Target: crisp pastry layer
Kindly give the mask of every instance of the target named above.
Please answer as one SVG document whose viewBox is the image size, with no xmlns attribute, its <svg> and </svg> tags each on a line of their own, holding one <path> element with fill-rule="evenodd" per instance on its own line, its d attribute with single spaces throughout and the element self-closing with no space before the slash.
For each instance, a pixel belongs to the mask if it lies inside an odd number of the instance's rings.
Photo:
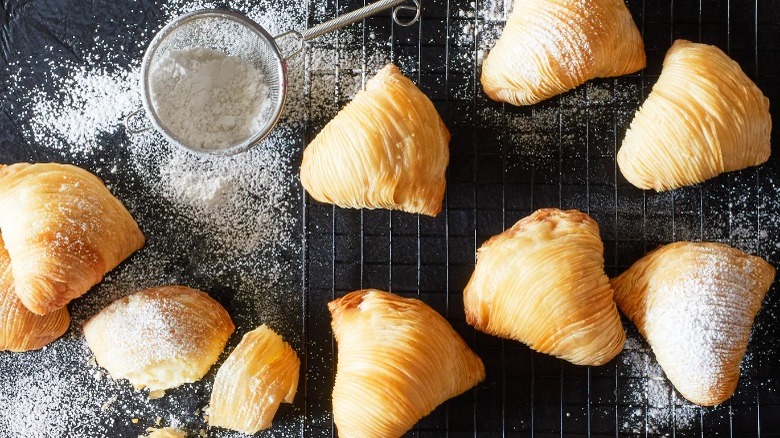
<svg viewBox="0 0 780 438">
<path fill-rule="evenodd" d="M 483 62 L 481 81 L 485 92 L 491 99 L 516 105 L 530 105 L 544 100 L 576 87 L 593 78 L 618 76 L 641 70 L 646 64 L 646 60 L 642 38 L 623 0 L 515 0 L 513 10 L 498 41 Z"/>
<path fill-rule="evenodd" d="M 21 301 L 31 312 L 41 315 L 56 311 L 100 282 L 104 275 L 144 244 L 144 238 L 138 226 L 120 201 L 111 194 L 100 179 L 88 172 L 75 166 L 51 163 L 41 164 L 21 163 L 7 166 L 0 166 L 0 228 L 11 262 L 15 291 Z"/>
<path fill-rule="evenodd" d="M 734 393 L 739 379 L 740 363 L 745 353 L 752 324 L 775 275 L 775 269 L 764 260 L 723 244 L 679 242 L 661 247 L 643 257 L 622 274 L 612 280 L 616 300 L 621 311 L 631 319 L 651 346 L 661 367 L 679 392 L 687 399 L 696 404 L 708 406 L 723 403 Z"/>
<path fill-rule="evenodd" d="M 768 160 L 771 152 L 770 138 L 772 121 L 769 111 L 769 101 L 733 60 L 715 46 L 676 40 L 666 56 L 661 74 L 648 97 L 634 117 L 617 156 L 617 162 L 624 177 L 635 186 L 642 189 L 668 190 L 701 182 L 723 173 L 761 164 Z"/>
<path fill-rule="evenodd" d="M 463 293 L 467 323 L 486 333 L 523 342 L 536 351 L 556 356 L 576 364 L 587 365 L 601 365 L 612 359 L 621 351 L 625 341 L 625 335 L 604 268 L 603 246 L 596 222 L 586 214 L 575 210 L 542 209 L 521 220 L 504 232 L 491 238 L 479 250 L 475 270 Z"/>
<path fill-rule="evenodd" d="M 182 384 L 196 381 L 203 377 L 217 360 L 234 328 L 230 316 L 222 306 L 202 291 L 182 286 L 165 286 L 143 290 L 113 302 L 85 324 L 84 332 L 88 346 L 94 354 L 98 364 L 106 369 L 113 379 L 127 379 L 135 388 L 147 388 L 151 391 L 173 388 Z"/>
<path fill-rule="evenodd" d="M 13 278 L 11 270 L 10 259 L 4 245 L 2 238 L 0 238 L 0 351 L 5 350 L 20 352 L 39 349 L 47 345 L 63 335 L 69 326 L 70 318 L 66 308 L 62 308 L 46 315 L 42 316 L 34 314 L 23 305 L 14 292 Z"/>
<path fill-rule="evenodd" d="M 281 402 L 292 403 L 297 389 L 300 365 L 300 361 L 296 353 L 280 336 L 263 324 L 258 328 L 246 334 L 218 371 L 212 392 L 209 413 L 209 424 L 249 434 L 271 427 L 271 422 Z"/>
<path fill-rule="evenodd" d="M 400 437 L 420 419 L 444 401 L 468 390 L 484 379 L 485 371 L 483 364 L 444 318 L 421 301 L 407 298 L 376 290 L 359 290 L 329 303 L 334 334 L 338 345 L 338 364 L 333 396 L 333 414 L 340 438 L 377 438 Z"/>
<path fill-rule="evenodd" d="M 344 109 L 317 135 L 304 152 L 300 175 L 303 187 L 315 200 L 350 208 L 384 208 L 434 216 L 441 210 L 445 187 L 445 171 L 448 164 L 450 134 L 432 103 L 395 65 L 389 64 L 377 73 Z"/>
</svg>

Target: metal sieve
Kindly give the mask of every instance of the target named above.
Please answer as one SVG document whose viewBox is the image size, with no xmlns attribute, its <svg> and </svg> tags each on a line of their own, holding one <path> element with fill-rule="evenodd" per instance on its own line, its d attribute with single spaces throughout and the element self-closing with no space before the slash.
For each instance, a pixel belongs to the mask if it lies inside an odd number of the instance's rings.
<svg viewBox="0 0 780 438">
<path fill-rule="evenodd" d="M 301 32 L 289 31 L 273 37 L 259 24 L 242 14 L 233 11 L 212 9 L 196 11 L 178 17 L 170 22 L 157 33 L 147 49 L 142 62 L 140 83 L 142 92 L 143 107 L 125 117 L 125 125 L 128 133 L 135 134 L 154 128 L 171 142 L 190 151 L 220 155 L 231 155 L 246 151 L 265 138 L 276 125 L 283 109 L 287 90 L 287 61 L 302 51 L 305 42 L 363 19 L 389 8 L 396 7 L 392 14 L 395 24 L 408 27 L 418 21 L 421 7 L 417 0 L 412 0 L 414 5 L 398 6 L 410 0 L 382 0 Z M 240 57 L 262 72 L 269 88 L 269 103 L 261 117 L 265 121 L 253 134 L 241 142 L 224 148 L 210 149 L 196 147 L 187 144 L 168 128 L 156 110 L 152 101 L 151 82 L 151 73 L 168 52 L 193 47 L 203 47 L 221 51 L 229 55 Z M 283 55 L 278 43 L 287 38 L 295 38 L 295 47 L 291 54 Z M 399 10 L 414 11 L 414 16 L 404 22 L 398 15 Z M 141 116 L 145 113 L 151 126 Z"/>
</svg>

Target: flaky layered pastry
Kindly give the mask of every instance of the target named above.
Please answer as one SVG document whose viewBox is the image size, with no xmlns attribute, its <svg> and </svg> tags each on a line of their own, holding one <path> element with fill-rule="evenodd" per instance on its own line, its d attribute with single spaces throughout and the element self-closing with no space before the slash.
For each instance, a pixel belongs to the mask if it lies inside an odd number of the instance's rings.
<svg viewBox="0 0 780 438">
<path fill-rule="evenodd" d="M 625 341 L 625 335 L 604 268 L 603 247 L 597 223 L 587 215 L 575 210 L 542 209 L 521 220 L 504 232 L 491 238 L 479 249 L 475 270 L 463 293 L 467 323 L 486 333 L 523 342 L 536 351 L 556 356 L 576 364 L 587 365 L 601 365 L 612 359 L 621 351 Z"/>
<path fill-rule="evenodd" d="M 395 65 L 389 64 L 377 73 L 355 97 L 315 138 L 305 149 L 299 177 L 305 189 L 316 200 L 351 208 L 385 208 L 434 216 L 441 210 L 445 186 L 445 172 L 449 159 L 449 146 L 450 134 L 432 103 Z"/>
<path fill-rule="evenodd" d="M 127 379 L 135 388 L 147 388 L 152 392 L 176 387 L 182 384 L 196 381 L 203 377 L 218 358 L 234 328 L 231 318 L 223 307 L 204 292 L 182 286 L 165 286 L 143 290 L 115 301 L 89 320 L 83 327 L 86 340 L 99 365 L 105 368 L 113 379 Z"/>
<path fill-rule="evenodd" d="M 685 398 L 696 404 L 708 406 L 719 404 L 731 397 L 737 386 L 740 370 L 740 363 L 745 353 L 752 324 L 764 297 L 773 281 L 776 270 L 764 260 L 723 244 L 679 242 L 661 247 L 643 257 L 622 274 L 611 281 L 619 308 L 636 326 L 649 343 L 668 378 Z"/>
<path fill-rule="evenodd" d="M 0 351 L 7 350 L 18 352 L 40 349 L 57 339 L 67 330 L 70 320 L 67 308 L 62 308 L 44 316 L 33 314 L 23 305 L 14 292 L 13 278 L 11 272 L 10 259 L 4 245 L 2 238 L 0 238 Z"/>
<path fill-rule="evenodd" d="M 138 226 L 120 201 L 111 194 L 100 179 L 88 172 L 75 166 L 51 163 L 41 164 L 21 163 L 7 166 L 0 166 L 0 230 L 11 260 L 15 291 L 22 303 L 33 313 L 43 315 L 61 308 L 71 300 L 83 294 L 102 279 L 104 275 L 144 244 L 144 238 Z"/>
<path fill-rule="evenodd" d="M 300 361 L 294 350 L 276 332 L 264 325 L 246 334 L 218 371 L 212 392 L 209 413 L 209 424 L 249 434 L 271 427 L 271 422 L 281 402 L 292 403 L 297 389 L 299 375 Z"/>
<path fill-rule="evenodd" d="M 468 390 L 484 379 L 485 371 L 483 364 L 443 317 L 419 300 L 403 298 L 389 293 L 376 290 L 356 291 L 329 303 L 334 334 L 338 344 L 338 359 L 336 379 L 333 391 L 333 413 L 339 436 L 345 438 L 383 438 L 400 437 L 420 419 L 444 401 Z"/>
<path fill-rule="evenodd" d="M 667 190 L 698 183 L 723 173 L 758 165 L 768 160 L 771 151 L 770 138 L 772 121 L 769 111 L 769 101 L 733 60 L 715 46 L 677 40 L 667 53 L 661 74 L 648 97 L 634 117 L 617 156 L 617 162 L 622 173 L 629 182 L 641 189 Z"/>
<path fill-rule="evenodd" d="M 580 85 L 593 78 L 618 76 L 638 71 L 645 66 L 646 60 L 642 38 L 623 0 L 515 0 L 513 10 L 498 41 L 483 62 L 481 80 L 485 93 L 492 99 L 517 105 L 530 105 L 552 97 Z"/>
</svg>

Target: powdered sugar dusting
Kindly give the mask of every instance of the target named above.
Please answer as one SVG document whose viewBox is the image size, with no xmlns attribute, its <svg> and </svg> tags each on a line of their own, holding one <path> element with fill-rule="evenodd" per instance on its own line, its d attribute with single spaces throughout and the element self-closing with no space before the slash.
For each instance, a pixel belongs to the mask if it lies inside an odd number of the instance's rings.
<svg viewBox="0 0 780 438">
<path fill-rule="evenodd" d="M 674 373 L 691 397 L 706 397 L 709 392 L 721 386 L 735 360 L 741 359 L 742 349 L 747 342 L 755 310 L 760 304 L 762 297 L 754 262 L 733 254 L 723 255 L 720 248 L 692 246 L 684 249 L 695 262 L 690 268 L 696 271 L 678 271 L 684 278 L 655 283 L 647 303 L 645 328 L 647 337 L 654 343 L 654 350 L 668 371 Z M 671 269 L 660 253 L 656 269 Z"/>
<path fill-rule="evenodd" d="M 114 381 L 92 361 L 81 332 L 82 324 L 114 300 L 148 287 L 179 283 L 206 291 L 228 309 L 240 335 L 264 322 L 273 327 L 300 352 L 301 315 L 291 309 L 300 308 L 300 191 L 294 166 L 303 146 L 303 124 L 307 115 L 304 102 L 304 56 L 297 56 L 288 65 L 288 102 L 278 126 L 266 140 L 249 152 L 229 158 L 195 155 L 174 147 L 152 130 L 132 137 L 124 131 L 123 117 L 142 107 L 138 86 L 140 59 L 121 59 L 111 54 L 114 42 L 97 40 L 94 49 L 76 60 L 51 58 L 46 66 L 35 66 L 46 88 L 29 85 L 25 63 L 10 66 L 15 100 L 9 104 L 27 120 L 20 128 L 26 140 L 55 161 L 74 162 L 100 176 L 139 222 L 148 244 L 113 271 L 94 289 L 70 305 L 72 324 L 66 336 L 41 351 L 22 354 L 0 354 L 4 379 L 19 382 L 0 391 L 0 435 L 30 437 L 67 436 L 143 436 L 147 427 L 175 426 L 187 430 L 188 435 L 236 436 L 228 431 L 208 428 L 198 408 L 208 401 L 212 377 L 168 391 L 161 399 L 149 400 L 147 392 L 135 392 L 127 381 Z M 289 2 L 272 0 L 258 4 L 246 1 L 234 2 L 231 6 L 261 20 L 271 33 L 304 28 L 306 11 Z M 215 5 L 208 2 L 165 1 L 158 28 L 182 13 Z M 274 436 L 300 436 L 302 417 L 288 411 L 274 420 Z M 153 33 L 139 28 L 138 20 L 131 20 L 121 26 L 144 46 Z M 161 321 L 150 308 L 148 320 Z M 232 351 L 233 340 L 225 350 Z"/>
<path fill-rule="evenodd" d="M 628 328 L 625 349 L 618 357 L 617 370 L 621 384 L 617 387 L 621 404 L 625 406 L 619 419 L 619 428 L 622 433 L 642 434 L 646 432 L 654 436 L 672 436 L 674 430 L 682 431 L 689 430 L 696 425 L 701 414 L 701 408 L 687 401 L 678 394 L 665 376 L 648 345 L 635 329 Z"/>
<path fill-rule="evenodd" d="M 289 98 L 278 131 L 251 152 L 229 160 L 197 156 L 176 149 L 152 132 L 128 138 L 120 119 L 142 105 L 137 88 L 140 60 L 115 62 L 114 41 L 96 40 L 100 56 L 80 52 L 79 62 L 56 59 L 54 47 L 46 64 L 35 65 L 51 88 L 45 91 L 22 83 L 29 65 L 9 65 L 13 93 L 22 99 L 5 102 L 13 112 L 30 115 L 24 139 L 56 160 L 79 162 L 102 177 L 139 221 L 148 239 L 146 247 L 109 274 L 101 284 L 69 306 L 74 320 L 69 334 L 42 351 L 20 355 L 0 354 L 0 368 L 7 371 L 0 379 L 17 382 L 0 390 L 0 436 L 108 436 L 108 431 L 136 437 L 151 427 L 178 426 L 197 437 L 206 427 L 196 403 L 208 400 L 210 379 L 169 392 L 161 400 L 147 400 L 147 394 L 135 391 L 125 382 L 113 382 L 98 366 L 87 366 L 90 354 L 81 335 L 80 325 L 112 301 L 142 288 L 182 282 L 207 291 L 229 309 L 240 335 L 264 322 L 275 328 L 302 354 L 296 314 L 300 285 L 290 279 L 300 274 L 300 194 L 294 169 L 303 145 L 303 124 L 314 132 L 328 121 L 371 75 L 394 57 L 405 73 L 418 69 L 417 56 L 404 56 L 401 47 L 367 24 L 363 51 L 360 33 L 345 30 L 317 40 L 289 64 Z M 534 190 L 541 186 L 506 189 L 508 195 L 524 189 L 532 194 L 527 206 L 558 202 L 585 210 L 592 207 L 608 244 L 607 265 L 623 268 L 660 242 L 684 239 L 720 240 L 765 256 L 773 263 L 780 261 L 780 191 L 773 172 L 749 170 L 700 187 L 663 194 L 617 189 L 602 181 L 613 173 L 597 166 L 602 158 L 612 156 L 645 86 L 638 77 L 598 80 L 530 109 L 488 104 L 478 90 L 479 64 L 502 31 L 512 0 L 492 0 L 450 5 L 448 44 L 449 99 L 478 107 L 479 115 L 465 110 L 461 119 L 499 135 L 508 174 L 527 176 L 529 157 L 561 157 L 561 173 L 553 160 L 548 168 L 537 166 L 536 181 L 552 173 L 551 188 L 560 180 L 564 190 L 560 199 Z M 622 434 L 672 435 L 677 431 L 697 433 L 703 415 L 729 422 L 728 409 L 694 407 L 675 391 L 642 338 L 630 326 L 626 349 L 617 359 L 616 370 L 592 368 L 590 372 L 607 374 L 618 412 L 610 417 Z M 327 1 L 302 6 L 301 2 L 230 0 L 229 7 L 243 11 L 275 34 L 332 18 L 334 12 Z M 771 299 L 759 315 L 750 349 L 743 362 L 743 385 L 763 367 L 777 363 L 769 340 L 777 339 L 778 299 Z M 224 2 L 173 0 L 162 3 L 158 26 L 187 11 L 224 5 Z M 157 29 L 140 29 L 138 18 L 149 5 L 139 3 L 128 17 L 117 20 L 141 48 Z M 272 436 L 301 436 L 299 409 L 275 419 Z M 327 429 L 332 423 L 327 409 L 307 413 L 315 424 Z M 327 357 L 327 345 L 309 346 L 309 357 Z M 328 379 L 330 370 L 313 369 L 308 376 L 312 381 Z M 239 433 L 209 429 L 209 436 L 240 437 Z M 428 34 L 437 24 L 424 15 L 422 29 Z M 763 392 L 771 389 L 772 379 L 757 382 Z M 119 145 L 108 154 L 102 149 L 106 142 Z"/>
<path fill-rule="evenodd" d="M 670 436 L 674 431 L 697 430 L 704 416 L 723 415 L 723 410 L 699 407 L 685 400 L 675 389 L 656 360 L 656 355 L 678 376 L 686 374 L 686 390 L 695 392 L 697 388 L 715 388 L 721 385 L 728 360 L 740 355 L 742 346 L 747 342 L 750 330 L 743 322 L 752 320 L 752 311 L 759 303 L 760 294 L 748 292 L 757 290 L 756 267 L 753 260 L 745 258 L 735 261 L 722 256 L 715 248 L 695 247 L 693 256 L 697 261 L 697 271 L 689 273 L 682 282 L 676 281 L 672 284 L 656 283 L 656 297 L 648 302 L 647 315 L 648 337 L 654 340 L 654 352 L 633 327 L 628 327 L 625 351 L 618 358 L 618 376 L 626 376 L 618 390 L 626 395 L 620 399 L 641 414 L 622 416 L 622 431 L 633 433 L 647 432 L 656 435 Z M 750 373 L 754 361 L 748 354 L 742 364 L 743 378 Z M 670 269 L 661 265 L 658 269 Z M 729 289 L 724 293 L 724 285 Z"/>
<path fill-rule="evenodd" d="M 3 390 L 0 394 L 0 433 L 7 436 L 36 438 L 69 436 L 73 434 L 84 436 L 106 436 L 109 425 L 99 420 L 97 414 L 87 418 L 83 413 L 88 412 L 101 412 L 101 407 L 111 397 L 99 390 L 97 382 L 87 375 L 85 364 L 74 362 L 73 358 L 86 354 L 86 347 L 80 341 L 73 339 L 65 339 L 57 342 L 57 348 L 47 347 L 34 355 L 0 355 L 0 363 L 7 372 L 3 375 L 4 382 Z M 62 361 L 73 369 L 62 369 Z M 16 366 L 7 366 L 10 361 L 16 362 Z M 81 388 L 80 392 L 74 389 Z"/>
<path fill-rule="evenodd" d="M 140 165 L 158 166 L 159 178 L 153 185 L 159 195 L 168 200 L 183 214 L 218 235 L 225 250 L 240 255 L 259 249 L 272 250 L 289 246 L 296 219 L 293 214 L 297 202 L 287 188 L 294 183 L 293 164 L 293 153 L 299 145 L 293 142 L 287 145 L 283 143 L 283 138 L 290 134 L 287 128 L 281 127 L 271 136 L 280 141 L 279 147 L 260 146 L 247 154 L 217 159 L 193 155 L 177 150 L 170 150 L 158 163 L 155 156 L 139 156 Z"/>
<path fill-rule="evenodd" d="M 68 65 L 65 73 L 53 71 L 49 80 L 57 84 L 60 91 L 52 96 L 37 89 L 31 90 L 26 96 L 29 100 L 29 105 L 21 105 L 31 118 L 29 132 L 36 143 L 65 152 L 95 153 L 101 146 L 101 138 L 103 134 L 121 129 L 123 117 L 137 108 L 139 101 L 135 91 L 126 86 L 134 80 L 136 70 L 120 70 L 97 73 L 90 67 L 79 65 Z"/>
<path fill-rule="evenodd" d="M 209 314 L 195 315 L 186 303 L 194 298 L 186 296 L 197 292 L 189 291 L 182 291 L 172 295 L 161 290 L 151 290 L 131 295 L 123 300 L 114 303 L 103 311 L 95 322 L 99 327 L 105 329 L 101 335 L 107 345 L 117 349 L 113 356 L 131 353 L 139 369 L 176 358 L 188 357 L 203 348 L 208 336 L 203 329 L 207 327 Z"/>
</svg>

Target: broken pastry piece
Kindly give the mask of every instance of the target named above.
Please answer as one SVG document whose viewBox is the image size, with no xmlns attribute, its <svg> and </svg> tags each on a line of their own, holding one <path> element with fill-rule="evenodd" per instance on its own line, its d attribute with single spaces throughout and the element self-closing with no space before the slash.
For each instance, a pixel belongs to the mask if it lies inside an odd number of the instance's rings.
<svg viewBox="0 0 780 438">
<path fill-rule="evenodd" d="M 576 87 L 593 78 L 620 76 L 640 70 L 647 64 L 642 38 L 623 0 L 515 0 L 513 10 L 500 37 L 483 62 L 481 81 L 485 92 L 491 99 L 516 105 L 528 105 L 537 103 Z"/>
<path fill-rule="evenodd" d="M 613 293 L 604 270 L 603 247 L 597 223 L 587 215 L 575 210 L 564 211 L 550 208 L 538 210 L 502 233 L 489 239 L 479 250 L 475 270 L 463 293 L 467 323 L 488 334 L 523 342 L 536 351 L 556 356 L 579 365 L 601 365 L 611 360 L 621 351 L 625 341 L 625 334 L 613 297 Z"/>
<path fill-rule="evenodd" d="M 17 352 L 21 352 L 40 349 L 62 336 L 68 328 L 70 320 L 67 308 L 62 308 L 43 316 L 33 314 L 23 305 L 14 292 L 13 280 L 9 258 L 0 237 L 0 351 L 7 350 Z"/>
<path fill-rule="evenodd" d="M 328 304 L 332 317 L 332 326 L 338 346 L 338 358 L 336 379 L 333 391 L 333 413 L 339 436 L 346 438 L 376 438 L 399 437 L 441 403 L 468 390 L 484 379 L 485 371 L 483 364 L 444 318 L 421 301 L 376 290 L 362 290 L 353 292 Z"/>
<path fill-rule="evenodd" d="M 316 200 L 349 208 L 383 208 L 434 216 L 441 210 L 445 187 L 445 171 L 448 164 L 450 134 L 430 100 L 393 64 L 389 64 L 377 73 L 344 109 L 317 135 L 304 152 L 300 175 L 303 187 Z"/>
<path fill-rule="evenodd" d="M 75 166 L 51 163 L 43 164 L 22 163 L 0 167 L 0 228 L 11 262 L 15 291 L 21 301 L 31 312 L 42 315 L 56 311 L 83 294 L 102 279 L 104 275 L 144 244 L 144 238 L 138 226 L 120 201 L 111 194 L 100 179 L 88 172 Z"/>
<path fill-rule="evenodd" d="M 147 289 L 114 301 L 86 323 L 84 329 L 86 340 L 99 365 L 105 368 L 113 379 L 128 379 L 134 387 L 156 391 L 168 389 L 199 380 L 217 360 L 234 328 L 230 316 L 223 307 L 204 292 L 182 286 L 166 286 Z"/>
<path fill-rule="evenodd" d="M 723 173 L 761 164 L 768 160 L 771 151 L 770 138 L 772 121 L 769 111 L 769 101 L 733 60 L 715 46 L 677 40 L 667 53 L 661 74 L 648 97 L 634 117 L 617 154 L 617 162 L 624 177 L 633 185 L 642 189 L 668 190 L 701 182 Z"/>
<path fill-rule="evenodd" d="M 226 360 L 217 373 L 211 397 L 208 423 L 212 425 L 250 434 L 269 428 L 272 420 L 281 402 L 292 403 L 297 389 L 300 365 L 300 361 L 294 350 L 277 334 L 264 325 L 246 334 L 236 348 Z"/>
<path fill-rule="evenodd" d="M 752 324 L 764 297 L 773 281 L 776 270 L 764 260 L 723 244 L 680 242 L 661 247 L 643 257 L 622 274 L 612 280 L 619 309 L 634 323 L 653 349 L 658 362 L 677 390 L 689 401 L 704 406 L 718 405 L 731 397 L 737 386 L 740 370 L 740 363 L 745 353 Z"/>
</svg>

